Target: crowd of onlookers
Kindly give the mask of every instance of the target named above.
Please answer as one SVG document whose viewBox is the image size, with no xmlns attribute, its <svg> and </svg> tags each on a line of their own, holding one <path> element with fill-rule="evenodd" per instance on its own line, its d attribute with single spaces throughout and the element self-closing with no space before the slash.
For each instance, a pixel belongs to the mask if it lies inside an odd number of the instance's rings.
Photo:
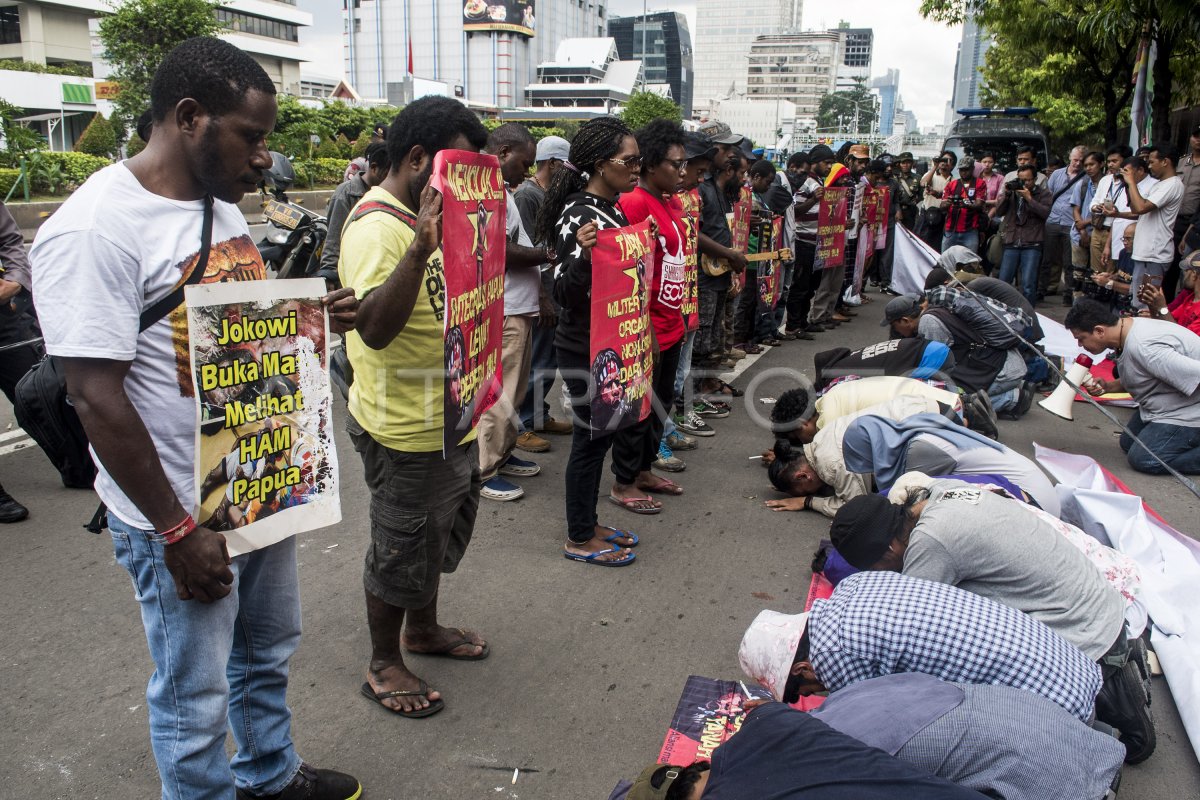
<svg viewBox="0 0 1200 800">
<path fill-rule="evenodd" d="M 1141 406 L 1123 443 L 1133 464 L 1197 472 L 1200 342 L 1195 326 L 1195 256 L 1184 259 L 1187 292 L 1168 305 L 1172 225 L 1180 206 L 1196 208 L 1200 130 L 1178 176 L 1169 146 L 1151 147 L 1147 157 L 1072 153 L 1072 163 L 1042 178 L 1025 151 L 1014 174 L 998 179 L 993 159 L 938 159 L 926 177 L 914 176 L 912 154 L 873 158 L 863 143 L 793 154 L 781 170 L 725 124 L 709 121 L 694 133 L 663 119 L 633 131 L 615 116 L 588 120 L 569 142 L 508 123 L 489 132 L 463 103 L 433 96 L 409 103 L 368 151 L 365 168 L 337 193 L 326 303 L 353 370 L 345 420 L 370 496 L 364 583 L 370 652 L 360 693 L 397 718 L 427 718 L 447 706 L 442 693 L 409 669 L 407 653 L 479 662 L 492 652 L 485 635 L 439 621 L 441 576 L 457 569 L 472 540 L 480 499 L 515 500 L 540 465 L 516 453 L 549 450 L 549 435 L 571 435 L 563 482 L 562 555 L 579 566 L 633 565 L 641 536 L 599 510 L 655 516 L 686 488 L 661 474 L 685 469 L 676 452 L 698 448 L 742 394 L 727 372 L 741 359 L 796 340 L 830 340 L 814 359 L 816 379 L 784 391 L 773 408 L 769 477 L 786 497 L 767 506 L 831 516 L 830 540 L 813 565 L 835 588 L 800 615 L 763 611 L 745 633 L 739 663 L 772 697 L 707 764 L 649 768 L 628 791 L 629 798 L 783 797 L 813 785 L 851 797 L 1102 797 L 1117 785 L 1121 761 L 1140 762 L 1154 751 L 1145 611 L 1136 564 L 1060 519 L 1059 497 L 1039 466 L 999 442 L 998 415 L 1017 418 L 1056 380 L 1039 348 L 1038 292 L 1080 291 L 1065 325 L 1089 352 L 1117 351 L 1117 378 L 1087 384 L 1092 392 L 1127 391 Z M 301 632 L 294 536 L 230 559 L 223 534 L 195 523 L 193 394 L 171 313 L 142 325 L 142 309 L 177 290 L 182 274 L 214 254 L 255 252 L 237 202 L 272 163 L 264 139 L 275 123 L 275 88 L 260 66 L 227 42 L 194 38 L 167 55 L 151 86 L 153 136 L 141 154 L 96 173 L 40 230 L 32 251 L 32 285 L 48 352 L 57 358 L 99 467 L 96 489 L 108 506 L 115 557 L 133 581 L 156 670 L 147 689 L 152 744 L 166 798 L 215 797 L 356 800 L 363 791 L 354 777 L 303 763 L 292 742 L 286 696 L 288 664 Z M 454 447 L 445 447 L 443 383 L 446 304 L 439 195 L 430 184 L 435 154 L 452 149 L 493 154 L 507 188 L 501 398 Z M 593 259 L 600 233 L 650 220 L 657 244 L 644 293 L 653 345 L 651 414 L 622 428 L 592 414 L 595 394 L 621 402 L 621 372 L 591 363 Z M 920 294 L 895 296 L 874 316 L 854 277 L 865 186 L 892 189 L 891 227 L 912 227 L 944 251 Z M 826 269 L 818 262 L 820 201 L 828 187 L 848 190 L 844 264 Z M 855 320 L 891 329 L 878 343 L 852 351 L 827 334 Z M 867 260 L 868 286 L 888 287 L 896 249 L 888 245 Z M 1096 247 L 1104 229 L 1138 217 L 1128 248 Z M 812 716 L 782 706 L 816 692 L 829 696 Z M 211 270 L 212 280 L 263 278 L 261 262 L 236 271 Z M 728 221 L 749 205 L 749 237 L 743 245 Z M 987 240 L 994 219 L 1001 237 L 998 258 Z M 601 496 L 609 452 L 613 482 Z M 237 751 L 226 758 L 227 728 Z"/>
</svg>

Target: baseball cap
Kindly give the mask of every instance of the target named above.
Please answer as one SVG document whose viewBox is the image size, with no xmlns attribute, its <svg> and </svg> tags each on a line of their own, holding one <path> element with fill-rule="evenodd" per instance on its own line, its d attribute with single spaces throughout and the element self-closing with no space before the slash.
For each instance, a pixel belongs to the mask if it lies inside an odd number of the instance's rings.
<svg viewBox="0 0 1200 800">
<path fill-rule="evenodd" d="M 967 169 L 974 169 L 975 163 L 975 158 L 968 156 L 964 156 L 958 161 L 957 168 L 960 171 Z"/>
<path fill-rule="evenodd" d="M 755 153 L 752 142 L 750 139 L 743 137 L 739 144 L 739 148 L 748 161 L 752 163 L 761 157 Z"/>
<path fill-rule="evenodd" d="M 552 160 L 568 161 L 570 145 L 565 138 L 557 136 L 547 136 L 537 142 L 535 160 L 541 162 Z"/>
<path fill-rule="evenodd" d="M 739 650 L 739 662 L 744 672 L 755 681 L 768 690 L 775 699 L 782 702 L 786 685 L 809 615 L 805 613 L 790 615 L 770 610 L 761 611 L 744 634 Z"/>
<path fill-rule="evenodd" d="M 715 149 L 710 141 L 704 135 L 694 132 L 685 135 L 685 158 L 689 160 L 702 157 L 710 157 Z"/>
<path fill-rule="evenodd" d="M 822 144 L 818 144 L 811 149 L 808 154 L 808 159 L 810 164 L 814 164 L 821 161 L 836 161 L 836 156 L 832 150 L 826 145 Z"/>
<path fill-rule="evenodd" d="M 838 510 L 831 525 L 830 538 L 838 553 L 850 564 L 858 569 L 869 569 L 880 560 L 887 551 L 893 539 L 903 534 L 905 512 L 902 507 L 877 494 L 855 496 Z"/>
<path fill-rule="evenodd" d="M 869 162 L 865 171 L 869 173 L 881 173 L 886 172 L 888 165 L 886 162 L 881 159 L 876 159 Z"/>
<path fill-rule="evenodd" d="M 683 771 L 682 767 L 660 764 L 654 764 L 643 770 L 639 776 L 633 783 L 626 796 L 626 800 L 661 800 L 666 797 L 671 786 L 680 776 Z"/>
<path fill-rule="evenodd" d="M 1200 136 L 1200 125 L 1196 125 L 1192 130 L 1190 135 L 1195 136 Z"/>
<path fill-rule="evenodd" d="M 735 145 L 740 143 L 743 137 L 733 133 L 728 125 L 717 120 L 711 120 L 700 126 L 699 132 L 706 136 L 711 142 L 718 144 L 731 145 Z"/>
<path fill-rule="evenodd" d="M 1200 249 L 1191 251 L 1182 257 L 1180 264 L 1180 270 L 1200 270 Z"/>
<path fill-rule="evenodd" d="M 919 316 L 921 312 L 921 305 L 920 298 L 915 295 L 902 295 L 889 301 L 885 307 L 885 318 L 881 323 L 881 327 L 886 327 L 902 317 L 912 317 Z"/>
<path fill-rule="evenodd" d="M 850 147 L 848 153 L 849 156 L 857 159 L 869 159 L 870 157 L 869 147 L 865 144 L 857 144 Z"/>
</svg>

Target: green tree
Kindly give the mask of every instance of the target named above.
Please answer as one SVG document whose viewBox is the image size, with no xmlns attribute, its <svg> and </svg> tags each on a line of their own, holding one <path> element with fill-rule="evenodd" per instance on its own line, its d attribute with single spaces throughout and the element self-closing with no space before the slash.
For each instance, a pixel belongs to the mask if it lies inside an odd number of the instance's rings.
<svg viewBox="0 0 1200 800">
<path fill-rule="evenodd" d="M 353 142 L 350 157 L 355 158 L 365 156 L 366 150 L 372 140 L 373 132 L 373 128 L 364 128 L 358 134 Z"/>
<path fill-rule="evenodd" d="M 112 158 L 116 154 L 118 147 L 117 135 L 113 124 L 101 114 L 97 113 L 89 123 L 75 144 L 73 149 L 77 152 L 108 158 Z"/>
<path fill-rule="evenodd" d="M 989 85 L 995 84 L 990 99 L 1013 98 L 1016 102 L 1050 106 L 1048 119 L 1057 118 L 1062 128 L 1051 131 L 1062 142 L 1089 137 L 1097 126 L 1106 142 L 1116 141 L 1133 92 L 1130 77 L 1142 35 L 1147 32 L 1157 41 L 1158 55 L 1154 71 L 1153 126 L 1161 134 L 1167 130 L 1175 75 L 1188 78 L 1184 84 L 1194 96 L 1196 67 L 1200 56 L 1200 22 L 1192 0 L 962 0 L 922 0 L 921 13 L 930 18 L 954 25 L 971 15 L 995 37 L 995 46 L 1012 52 L 989 56 L 982 74 Z"/>
<path fill-rule="evenodd" d="M 215 14 L 221 4 L 215 0 L 124 0 L 111 15 L 103 17 L 100 22 L 100 38 L 105 49 L 104 57 L 113 67 L 111 78 L 119 84 L 121 90 L 114 102 L 113 120 L 122 139 L 140 114 L 149 106 L 149 88 L 155 72 L 166 54 L 178 44 L 191 37 L 216 35 L 221 29 Z"/>
<path fill-rule="evenodd" d="M 652 120 L 662 118 L 677 122 L 682 121 L 682 111 L 678 105 L 669 99 L 653 92 L 643 91 L 635 91 L 626 103 L 620 117 L 630 129 L 637 130 Z"/>
<path fill-rule="evenodd" d="M 21 159 L 48 148 L 48 142 L 36 131 L 22 125 L 15 120 L 24 115 L 25 111 L 0 98 L 0 129 L 6 146 L 0 153 L 0 163 L 15 167 Z"/>
<path fill-rule="evenodd" d="M 878 108 L 876 99 L 860 79 L 852 89 L 835 92 L 822 97 L 818 109 L 817 122 L 819 131 L 842 131 L 854 134 L 873 133 L 878 115 Z"/>
</svg>

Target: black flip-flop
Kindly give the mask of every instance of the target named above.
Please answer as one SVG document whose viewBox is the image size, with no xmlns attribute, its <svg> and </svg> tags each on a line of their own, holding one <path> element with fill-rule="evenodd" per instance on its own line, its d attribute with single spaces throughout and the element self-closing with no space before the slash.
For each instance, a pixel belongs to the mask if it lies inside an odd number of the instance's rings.
<svg viewBox="0 0 1200 800">
<path fill-rule="evenodd" d="M 412 711 L 405 711 L 387 706 L 383 701 L 390 698 L 403 697 L 427 697 L 430 690 L 424 679 L 420 681 L 418 690 L 399 690 L 375 693 L 369 682 L 364 682 L 360 690 L 362 694 L 393 714 L 409 718 L 422 718 L 434 715 L 444 709 L 445 705 L 442 699 L 433 700 L 428 707 Z"/>
<path fill-rule="evenodd" d="M 468 639 L 464 630 L 458 628 L 454 628 L 461 638 L 448 646 L 442 651 L 435 652 L 419 651 L 405 648 L 407 652 L 417 655 L 445 658 L 466 661 L 478 661 L 486 659 L 490 653 L 490 646 L 486 641 L 481 645 Z M 482 646 L 481 653 L 474 655 L 456 655 L 450 652 L 463 645 L 469 645 L 477 647 Z"/>
</svg>

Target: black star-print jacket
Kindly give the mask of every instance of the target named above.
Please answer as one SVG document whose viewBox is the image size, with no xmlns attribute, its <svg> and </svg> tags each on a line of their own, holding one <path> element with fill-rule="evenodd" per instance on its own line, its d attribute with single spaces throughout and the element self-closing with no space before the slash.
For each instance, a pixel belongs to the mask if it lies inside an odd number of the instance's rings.
<svg viewBox="0 0 1200 800">
<path fill-rule="evenodd" d="M 580 226 L 595 220 L 601 230 L 629 225 L 622 211 L 610 200 L 590 193 L 582 192 L 570 196 L 557 224 L 556 251 L 558 256 L 555 270 L 554 297 L 562 309 L 555 334 L 555 347 L 588 356 L 590 336 L 591 282 L 591 262 L 576 241 L 575 233 Z"/>
</svg>

